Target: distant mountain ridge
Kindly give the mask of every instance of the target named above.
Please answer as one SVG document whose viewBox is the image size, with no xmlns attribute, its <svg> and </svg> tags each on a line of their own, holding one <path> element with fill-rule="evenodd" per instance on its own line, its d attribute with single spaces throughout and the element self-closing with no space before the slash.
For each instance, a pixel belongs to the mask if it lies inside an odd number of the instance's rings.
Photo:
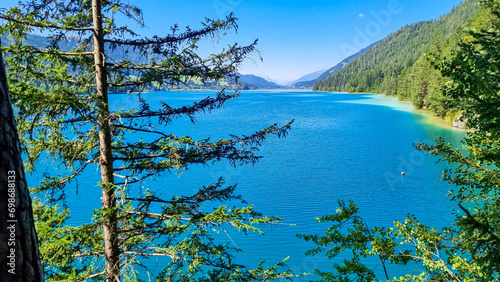
<svg viewBox="0 0 500 282">
<path fill-rule="evenodd" d="M 238 73 L 239 79 L 238 77 L 238 82 L 242 82 L 248 84 L 253 85 L 258 88 L 265 89 L 276 89 L 281 88 L 283 87 L 273 82 L 271 82 L 259 76 L 258 76 L 251 74 L 242 74 Z"/>
<path fill-rule="evenodd" d="M 298 81 L 292 84 L 292 88 L 313 88 L 313 87 L 317 81 L 320 81 L 325 79 L 334 73 L 340 70 L 355 59 L 361 56 L 371 49 L 377 45 L 381 41 L 377 41 L 364 48 L 355 54 L 350 56 L 346 58 L 336 65 L 329 69 L 323 72 L 319 75 L 309 80 Z"/>
<path fill-rule="evenodd" d="M 253 73 L 253 75 L 260 77 L 270 82 L 276 83 L 278 85 L 283 86 L 286 85 L 282 82 L 278 80 L 272 78 L 266 74 L 262 73 Z"/>
<path fill-rule="evenodd" d="M 287 85 L 293 85 L 302 82 L 314 80 L 324 73 L 328 69 L 324 69 L 322 70 L 316 71 L 312 73 L 307 74 L 294 81 L 293 81 Z"/>
</svg>

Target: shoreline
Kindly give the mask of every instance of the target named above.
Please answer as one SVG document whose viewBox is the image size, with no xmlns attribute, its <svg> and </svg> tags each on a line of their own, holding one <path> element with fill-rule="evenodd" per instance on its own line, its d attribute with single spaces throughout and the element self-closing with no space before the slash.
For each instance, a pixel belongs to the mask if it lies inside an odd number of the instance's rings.
<svg viewBox="0 0 500 282">
<path fill-rule="evenodd" d="M 424 123 L 431 124 L 442 127 L 450 129 L 456 130 L 467 131 L 465 132 L 472 131 L 469 129 L 456 126 L 453 126 L 450 122 L 445 119 L 447 118 L 442 118 L 438 116 L 432 112 L 426 109 L 416 109 L 414 106 L 413 111 L 413 113 L 418 115 L 422 117 L 422 122 Z M 378 94 L 389 98 L 394 97 L 392 98 L 396 98 L 398 97 L 392 96 L 388 96 L 384 94 Z M 412 103 L 410 101 L 404 100 L 403 101 L 398 99 L 399 102 L 408 102 Z"/>
<path fill-rule="evenodd" d="M 416 109 L 413 105 L 412 114 L 416 114 L 420 116 L 422 123 L 431 124 L 445 128 L 456 130 L 467 131 L 471 131 L 470 129 L 454 126 L 446 120 L 425 109 Z M 350 93 L 346 92 L 324 91 L 315 91 L 311 89 L 262 89 L 240 90 L 226 90 L 227 91 L 255 91 L 270 90 L 287 91 L 291 92 L 296 91 L 301 91 L 323 93 L 339 93 L 343 94 L 364 95 L 372 95 L 387 98 L 397 99 L 398 102 L 407 103 L 411 103 L 411 101 L 405 100 L 400 100 L 395 96 L 391 96 L 384 94 L 380 93 L 362 92 L 354 92 Z M 204 89 L 174 89 L 170 90 L 149 90 L 140 93 L 144 94 L 158 92 L 191 92 L 210 91 L 219 92 L 222 90 Z M 113 94 L 133 94 L 137 92 L 132 93 L 110 93 Z"/>
<path fill-rule="evenodd" d="M 442 127 L 455 130 L 467 131 L 471 131 L 469 129 L 457 127 L 458 126 L 454 126 L 444 119 L 436 115 L 435 114 L 424 109 L 414 109 L 414 113 L 422 117 L 422 122 L 424 123 L 431 124 Z"/>
<path fill-rule="evenodd" d="M 431 124 L 445 128 L 456 130 L 467 131 L 471 131 L 470 129 L 454 126 L 445 119 L 440 117 L 429 111 L 425 109 L 417 109 L 413 106 L 412 113 L 418 115 L 422 117 L 422 122 L 424 123 Z M 334 93 L 342 93 L 358 95 L 378 95 L 385 98 L 396 98 L 398 102 L 407 102 L 412 103 L 408 100 L 399 100 L 397 96 L 391 96 L 384 94 L 380 93 L 362 92 L 345 92 L 323 91 L 313 91 L 311 92 Z"/>
</svg>

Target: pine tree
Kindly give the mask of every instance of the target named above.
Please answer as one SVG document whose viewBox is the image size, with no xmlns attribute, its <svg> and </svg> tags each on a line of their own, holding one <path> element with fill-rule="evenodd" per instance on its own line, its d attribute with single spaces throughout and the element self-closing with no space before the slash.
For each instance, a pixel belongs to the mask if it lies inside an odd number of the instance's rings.
<svg viewBox="0 0 500 282">
<path fill-rule="evenodd" d="M 140 9 L 118 0 L 32 0 L 1 13 L 0 17 L 4 22 L 0 29 L 0 34 L 9 34 L 14 42 L 3 50 L 9 54 L 6 62 L 9 68 L 12 99 L 18 110 L 19 132 L 28 155 L 27 166 L 32 171 L 41 158 L 48 157 L 70 172 L 65 176 L 48 175 L 34 191 L 47 194 L 53 204 L 66 198 L 65 188 L 79 178 L 86 169 L 97 166 L 101 173 L 102 208 L 96 212 L 93 221 L 85 225 L 74 227 L 64 226 L 70 211 L 58 212 L 59 206 L 43 207 L 42 202 L 37 202 L 35 210 L 43 260 L 48 279 L 79 281 L 86 279 L 117 281 L 135 275 L 136 271 L 124 271 L 132 265 L 140 264 L 139 257 L 166 256 L 172 259 L 158 277 L 171 281 L 253 281 L 289 275 L 276 272 L 276 266 L 266 270 L 261 266 L 251 271 L 233 262 L 230 247 L 213 241 L 211 227 L 226 224 L 244 231 L 260 231 L 254 224 L 275 223 L 279 218 L 263 216 L 250 206 L 230 209 L 224 205 L 211 212 L 201 210 L 201 203 L 241 199 L 234 192 L 236 185 L 225 187 L 222 179 L 199 190 L 196 194 L 163 199 L 151 188 L 138 195 L 131 192 L 132 187 L 167 172 L 181 171 L 192 164 L 206 164 L 226 159 L 234 165 L 257 162 L 259 158 L 254 152 L 268 135 L 285 136 L 290 126 L 273 125 L 251 135 L 220 140 L 212 142 L 208 139 L 195 140 L 168 132 L 166 126 L 185 115 L 194 121 L 196 113 L 215 110 L 238 95 L 221 92 L 188 106 L 173 108 L 162 101 L 161 108 L 153 109 L 143 95 L 137 93 L 138 109 L 110 110 L 109 92 L 138 92 L 152 85 L 179 85 L 192 78 L 210 81 L 235 77 L 237 68 L 244 58 L 255 50 L 256 42 L 246 46 L 232 45 L 218 54 L 203 59 L 196 54 L 198 40 L 237 29 L 236 18 L 231 14 L 224 20 L 204 20 L 202 29 L 181 31 L 174 25 L 170 34 L 163 37 L 142 38 L 127 26 L 118 26 L 115 18 L 122 15 L 143 27 L 144 23 Z M 36 30 L 49 37 L 46 45 L 29 44 L 27 38 Z M 93 262 L 104 256 L 104 266 Z M 124 58 L 115 54 L 134 54 Z M 141 134 L 141 140 L 137 141 L 134 134 Z M 97 192 L 87 187 L 89 193 Z"/>
</svg>

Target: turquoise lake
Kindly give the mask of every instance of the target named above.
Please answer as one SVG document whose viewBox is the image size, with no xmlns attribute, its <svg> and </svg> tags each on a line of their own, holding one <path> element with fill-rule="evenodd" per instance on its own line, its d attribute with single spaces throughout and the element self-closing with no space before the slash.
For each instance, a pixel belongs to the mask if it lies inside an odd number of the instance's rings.
<svg viewBox="0 0 500 282">
<path fill-rule="evenodd" d="M 439 227 L 450 223 L 454 218 L 452 211 L 457 208 L 446 196 L 450 186 L 438 178 L 445 165 L 437 162 L 437 158 L 417 151 L 412 144 L 416 142 L 432 143 L 435 138 L 444 137 L 458 147 L 465 131 L 430 123 L 425 115 L 414 111 L 411 104 L 378 95 L 365 95 L 303 91 L 260 91 L 243 91 L 240 98 L 230 101 L 221 109 L 196 116 L 197 122 L 193 124 L 189 119 L 180 119 L 165 128 L 165 132 L 200 139 L 209 137 L 213 140 L 234 135 L 248 135 L 275 123 L 283 125 L 294 119 L 292 129 L 286 138 L 268 138 L 257 154 L 265 157 L 257 163 L 234 168 L 224 161 L 207 166 L 193 166 L 180 177 L 175 174 L 167 174 L 153 182 L 144 184 L 140 189 L 149 187 L 169 199 L 173 195 L 188 195 L 222 177 L 230 184 L 238 184 L 237 194 L 262 213 L 281 217 L 283 225 L 261 227 L 266 235 L 252 234 L 245 235 L 219 229 L 220 238 L 241 249 L 244 253 L 235 253 L 238 262 L 253 267 L 264 258 L 270 265 L 291 256 L 286 265 L 296 273 L 313 272 L 315 267 L 328 272 L 332 263 L 323 256 L 305 257 L 304 252 L 314 246 L 297 238 L 295 234 L 323 234 L 328 226 L 316 223 L 315 217 L 335 213 L 338 199 L 355 201 L 369 226 L 391 226 L 394 220 L 403 220 L 407 214 L 414 214 L 423 223 Z M 91 168 L 78 182 L 78 195 L 74 186 L 68 192 L 68 204 L 72 211 L 69 225 L 87 222 L 94 208 L 100 208 L 100 190 L 95 185 L 99 178 L 99 169 Z M 158 105 L 160 100 L 174 107 L 190 104 L 217 92 L 211 91 L 194 92 L 155 92 L 142 94 L 153 105 Z M 112 95 L 110 100 L 113 110 L 135 105 L 136 97 L 123 95 Z M 419 271 L 413 265 L 403 270 L 388 266 L 389 275 Z M 147 263 L 152 273 L 158 273 L 164 261 L 152 259 Z M 29 177 L 30 186 L 41 180 L 41 175 Z M 377 260 L 369 260 L 370 266 L 382 270 Z M 310 281 L 315 276 L 298 277 L 293 281 Z M 50 169 L 40 167 L 39 175 Z"/>
</svg>

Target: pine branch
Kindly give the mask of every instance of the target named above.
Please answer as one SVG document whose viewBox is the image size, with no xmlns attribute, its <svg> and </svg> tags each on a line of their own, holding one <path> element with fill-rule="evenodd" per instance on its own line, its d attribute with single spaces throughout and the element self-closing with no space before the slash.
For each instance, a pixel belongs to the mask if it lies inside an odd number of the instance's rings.
<svg viewBox="0 0 500 282">
<path fill-rule="evenodd" d="M 123 254 L 129 254 L 127 255 L 134 254 L 141 256 L 167 256 L 173 259 L 181 259 L 185 261 L 189 261 L 188 260 L 182 257 L 176 255 L 172 253 L 157 252 L 155 253 L 145 253 L 141 251 L 142 252 L 123 252 Z M 149 251 L 149 248 L 148 249 Z"/>
<path fill-rule="evenodd" d="M 134 157 L 123 157 L 113 156 L 113 160 L 124 161 L 133 161 L 151 159 L 162 158 L 166 158 L 175 157 L 175 155 L 180 155 L 177 153 L 170 153 L 166 154 L 158 154 L 146 155 Z"/>
<path fill-rule="evenodd" d="M 152 213 L 142 212 L 130 211 L 124 210 L 120 210 L 121 212 L 129 214 L 138 215 L 153 218 L 172 219 L 174 219 L 184 221 L 191 221 L 191 219 L 189 218 L 185 218 L 174 216 L 162 214 Z"/>
<path fill-rule="evenodd" d="M 3 19 L 9 21 L 18 23 L 23 25 L 42 28 L 52 28 L 61 30 L 78 31 L 92 31 L 95 29 L 92 27 L 80 27 L 82 28 L 76 27 L 69 27 L 59 26 L 51 24 L 47 24 L 34 22 L 24 21 L 2 15 L 0 15 L 0 19 Z"/>
<path fill-rule="evenodd" d="M 121 115 L 120 114 L 119 118 L 132 118 L 155 117 L 161 117 L 163 122 L 170 122 L 172 119 L 167 117 L 172 116 L 179 116 L 183 114 L 188 115 L 194 122 L 193 114 L 197 113 L 196 112 L 208 110 L 209 111 L 220 108 L 223 104 L 226 101 L 233 98 L 236 98 L 240 94 L 231 94 L 227 95 L 223 92 L 219 92 L 216 98 L 208 97 L 198 102 L 196 102 L 191 106 L 185 106 L 181 108 L 172 108 L 165 104 L 162 105 L 164 109 L 163 110 L 153 111 L 149 110 L 149 109 L 145 103 L 145 100 L 141 99 L 141 101 L 143 108 L 137 113 Z"/>
<path fill-rule="evenodd" d="M 114 63 L 106 63 L 106 67 L 112 67 L 116 69 L 137 70 L 149 70 L 160 71 L 162 76 L 169 78 L 172 76 L 185 76 L 190 77 L 201 76 L 202 71 L 206 71 L 206 68 L 202 66 L 203 62 L 199 62 L 199 66 L 192 66 L 188 67 L 181 64 L 182 70 L 176 70 L 162 66 L 158 65 L 126 64 Z M 212 75 L 216 75 L 220 76 L 220 74 L 215 73 Z M 207 72 L 205 75 L 210 76 Z M 158 81 L 156 79 L 151 81 Z"/>
<path fill-rule="evenodd" d="M 224 159 L 228 159 L 232 165 L 236 166 L 236 161 L 243 164 L 256 162 L 262 157 L 256 156 L 252 153 L 253 147 L 247 150 L 243 149 L 239 150 L 234 147 L 238 145 L 245 146 L 259 146 L 265 139 L 267 134 L 271 134 L 280 137 L 284 137 L 290 128 L 293 121 L 282 127 L 277 127 L 276 124 L 248 136 L 240 137 L 232 136 L 234 139 L 220 140 L 216 143 L 208 143 L 208 139 L 197 142 L 189 142 L 184 144 L 206 149 L 203 152 L 193 155 L 187 150 L 179 150 L 172 153 L 165 153 L 161 154 L 149 152 L 139 155 L 127 156 L 126 152 L 122 153 L 123 157 L 115 155 L 114 159 L 129 162 L 141 160 L 153 160 L 157 158 L 165 158 L 177 160 L 177 165 L 183 167 L 187 164 L 192 163 L 206 163 L 212 160 L 215 162 Z M 158 163 L 154 163 L 138 164 L 134 163 L 115 168 L 115 171 L 131 170 L 140 171 L 151 171 L 159 173 L 176 167 L 176 164 Z M 146 148 L 138 146 L 137 149 L 152 150 L 161 150 L 161 148 L 152 147 Z"/>
<path fill-rule="evenodd" d="M 46 71 L 46 70 L 42 71 L 38 71 L 30 66 L 24 66 L 20 65 L 22 66 L 18 66 L 18 68 L 33 77 L 34 79 L 39 80 L 45 79 L 49 82 L 53 83 L 53 86 L 61 86 L 64 84 L 62 83 L 67 83 L 82 87 L 95 87 L 96 85 L 91 83 L 81 82 L 80 82 L 73 78 L 68 78 L 56 77 L 50 76 L 54 74 Z M 67 76 L 72 77 L 68 72 Z M 18 82 L 20 81 L 14 80 L 12 80 Z M 28 53 L 30 52 L 25 52 Z M 24 82 L 26 81 L 21 81 Z"/>
<path fill-rule="evenodd" d="M 83 165 L 72 173 L 72 174 L 65 177 L 64 178 L 53 181 L 48 182 L 36 187 L 36 190 L 40 191 L 44 191 L 53 188 L 57 187 L 61 187 L 72 180 L 80 174 L 90 163 L 94 163 L 98 161 L 91 160 L 87 160 Z"/>
<path fill-rule="evenodd" d="M 77 279 L 75 282 L 85 281 L 91 279 L 95 277 L 100 276 L 106 274 L 103 272 L 99 272 L 101 273 L 96 273 L 83 278 Z"/>
<path fill-rule="evenodd" d="M 152 196 L 148 198 L 138 198 L 126 197 L 125 200 L 137 201 L 142 202 L 157 202 L 161 203 L 172 204 L 173 202 L 171 201 L 163 200 L 154 196 Z"/>
<path fill-rule="evenodd" d="M 150 83 L 156 82 L 156 80 L 140 80 L 142 81 L 137 81 L 124 83 L 120 84 L 116 83 L 108 83 L 108 86 L 110 87 L 125 88 L 123 87 L 139 86 L 144 85 Z"/>
<path fill-rule="evenodd" d="M 82 52 L 60 52 L 53 50 L 40 50 L 35 48 L 31 49 L 21 50 L 15 50 L 10 48 L 6 48 L 5 51 L 7 53 L 17 54 L 21 53 L 40 54 L 44 54 L 62 56 L 86 56 L 93 55 L 93 53 L 88 51 Z"/>
<path fill-rule="evenodd" d="M 157 174 L 157 172 L 153 172 L 146 174 L 139 178 L 137 178 L 133 180 L 121 182 L 117 182 L 116 185 L 123 185 L 127 184 L 129 185 L 141 182 L 144 180 Z"/>
<path fill-rule="evenodd" d="M 237 20 L 231 13 L 224 21 L 211 21 L 205 24 L 204 22 L 205 28 L 197 31 L 193 31 L 189 30 L 183 33 L 178 36 L 170 35 L 163 37 L 154 36 L 153 38 L 149 39 L 149 38 L 134 40 L 128 39 L 130 40 L 105 39 L 105 42 L 114 44 L 119 45 L 142 46 L 147 45 L 155 45 L 170 44 L 184 42 L 187 40 L 193 41 L 198 40 L 203 36 L 211 34 L 215 32 L 220 29 L 224 28 L 229 29 L 231 26 L 237 29 L 236 20 Z"/>
<path fill-rule="evenodd" d="M 476 220 L 469 211 L 465 208 L 459 203 L 458 202 L 458 206 L 459 206 L 461 210 L 465 212 L 467 217 L 468 218 L 473 221 L 475 226 L 479 227 L 485 232 L 489 234 L 497 243 L 498 244 L 500 244 L 500 238 L 492 232 L 488 226 Z"/>
<path fill-rule="evenodd" d="M 113 126 L 117 128 L 128 129 L 134 131 L 136 131 L 150 133 L 162 135 L 162 136 L 168 138 L 176 140 L 174 135 L 168 135 L 162 132 L 148 129 L 145 129 L 137 128 L 129 126 L 121 125 L 115 125 Z M 122 148 L 115 147 L 112 149 L 120 149 Z M 151 143 L 155 143 L 157 142 L 153 142 Z M 129 148 L 131 147 L 126 147 Z"/>
</svg>

